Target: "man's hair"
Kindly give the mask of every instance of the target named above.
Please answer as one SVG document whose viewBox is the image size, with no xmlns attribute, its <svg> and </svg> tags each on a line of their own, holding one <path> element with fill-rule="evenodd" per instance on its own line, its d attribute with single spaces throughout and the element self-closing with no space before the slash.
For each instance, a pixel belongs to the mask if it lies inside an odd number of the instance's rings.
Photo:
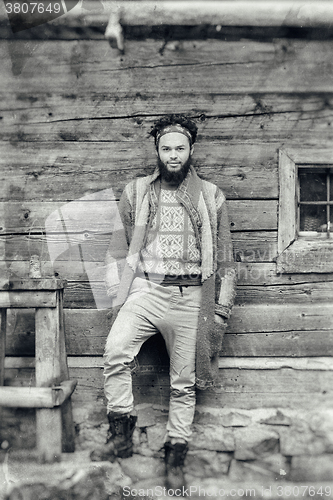
<svg viewBox="0 0 333 500">
<path fill-rule="evenodd" d="M 192 139 L 191 144 L 194 144 L 196 140 L 198 128 L 194 122 L 184 115 L 180 114 L 171 114 L 163 117 L 157 121 L 156 121 L 149 134 L 154 137 L 155 141 L 155 145 L 157 146 L 157 137 L 159 132 L 167 126 L 174 125 L 178 124 L 187 129 L 190 133 Z"/>
</svg>

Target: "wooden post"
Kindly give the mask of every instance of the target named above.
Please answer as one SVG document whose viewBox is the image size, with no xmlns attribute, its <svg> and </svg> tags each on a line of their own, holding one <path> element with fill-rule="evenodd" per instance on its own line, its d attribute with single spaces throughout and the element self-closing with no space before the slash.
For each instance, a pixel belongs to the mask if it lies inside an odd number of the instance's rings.
<svg viewBox="0 0 333 500">
<path fill-rule="evenodd" d="M 59 302 L 55 308 L 36 308 L 36 387 L 49 387 L 53 385 L 59 385 L 61 381 L 60 344 Z M 52 462 L 60 460 L 62 449 L 62 421 L 61 408 L 53 409 L 36 409 L 36 415 L 37 437 L 37 446 L 38 452 L 41 462 Z"/>
<path fill-rule="evenodd" d="M 65 400 L 61 407 L 62 421 L 62 451 L 66 453 L 75 452 L 74 433 L 74 425 L 72 413 L 72 403 L 70 398 Z M 63 310 L 63 289 L 57 291 L 57 298 L 59 321 L 59 345 L 60 367 L 61 381 L 69 380 L 69 374 L 67 362 L 65 339 L 64 319 Z"/>
<path fill-rule="evenodd" d="M 0 310 L 0 386 L 4 385 L 5 354 L 6 348 L 6 328 L 7 314 L 7 310 L 3 308 L 1 309 Z"/>
<path fill-rule="evenodd" d="M 7 313 L 7 309 L 1 307 L 0 312 L 0 386 L 4 386 L 5 370 L 5 364 L 6 344 L 6 333 Z M 1 421 L 3 417 L 2 412 L 3 411 L 1 405 L 0 408 L 0 421 Z"/>
</svg>

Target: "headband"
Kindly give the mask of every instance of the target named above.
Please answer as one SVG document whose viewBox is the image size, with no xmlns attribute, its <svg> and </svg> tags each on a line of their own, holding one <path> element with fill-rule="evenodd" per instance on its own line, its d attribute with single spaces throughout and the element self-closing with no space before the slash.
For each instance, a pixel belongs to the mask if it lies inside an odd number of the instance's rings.
<svg viewBox="0 0 333 500">
<path fill-rule="evenodd" d="M 188 129 L 183 127 L 179 124 L 174 124 L 176 125 L 172 125 L 165 127 L 158 132 L 156 136 L 156 143 L 157 145 L 159 141 L 162 136 L 168 134 L 168 133 L 177 132 L 182 134 L 186 136 L 189 140 L 191 145 L 192 145 L 192 138 L 191 134 Z"/>
</svg>

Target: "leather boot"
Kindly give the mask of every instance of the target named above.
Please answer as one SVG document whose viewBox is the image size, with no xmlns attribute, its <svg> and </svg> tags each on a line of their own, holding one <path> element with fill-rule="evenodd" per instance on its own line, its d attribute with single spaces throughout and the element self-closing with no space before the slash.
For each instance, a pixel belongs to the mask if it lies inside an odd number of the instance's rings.
<svg viewBox="0 0 333 500">
<path fill-rule="evenodd" d="M 185 459 L 188 449 L 188 444 L 179 442 L 171 445 L 171 442 L 167 442 L 164 444 L 165 456 L 166 486 L 167 489 L 173 489 L 171 490 L 181 489 L 186 487 L 185 479 L 183 469 Z"/>
<path fill-rule="evenodd" d="M 126 414 L 108 413 L 109 427 L 106 444 L 92 452 L 90 456 L 92 461 L 107 461 L 114 462 L 116 458 L 127 458 L 133 455 L 133 442 L 132 438 L 137 418 L 136 416 Z"/>
</svg>

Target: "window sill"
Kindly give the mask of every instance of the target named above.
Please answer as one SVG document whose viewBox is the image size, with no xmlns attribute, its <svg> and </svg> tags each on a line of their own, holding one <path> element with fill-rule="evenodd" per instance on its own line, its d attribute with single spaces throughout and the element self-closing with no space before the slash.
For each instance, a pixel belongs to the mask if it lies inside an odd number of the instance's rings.
<svg viewBox="0 0 333 500">
<path fill-rule="evenodd" d="M 333 238 L 315 239 L 310 240 L 302 237 L 290 244 L 277 258 L 277 273 L 333 273 Z"/>
</svg>

